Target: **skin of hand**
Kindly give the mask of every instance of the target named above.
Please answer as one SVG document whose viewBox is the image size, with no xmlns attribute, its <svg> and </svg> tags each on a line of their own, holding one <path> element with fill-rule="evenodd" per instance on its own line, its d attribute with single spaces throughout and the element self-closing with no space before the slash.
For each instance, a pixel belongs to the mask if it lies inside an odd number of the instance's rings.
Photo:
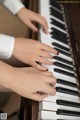
<svg viewBox="0 0 80 120">
<path fill-rule="evenodd" d="M 1 66 L 0 73 L 0 85 L 8 89 L 10 89 L 18 94 L 27 98 L 32 99 L 37 101 L 41 101 L 42 100 L 50 94 L 51 95 L 55 95 L 56 91 L 54 85 L 55 87 L 56 81 L 56 80 L 54 76 L 52 75 L 53 74 L 47 71 L 45 72 L 39 71 L 34 68 L 31 67 L 27 68 L 29 67 L 25 68 L 19 68 L 13 67 L 0 61 L 0 68 Z"/>
<path fill-rule="evenodd" d="M 13 56 L 14 56 L 19 60 L 34 67 L 35 68 L 37 68 L 39 70 L 43 70 L 43 71 L 47 70 L 47 68 L 42 66 L 38 64 L 37 63 L 49 65 L 50 65 L 54 64 L 45 58 L 47 58 L 51 59 L 52 57 L 50 53 L 52 53 L 56 55 L 58 52 L 52 48 L 47 45 L 45 45 L 39 42 L 32 40 L 27 39 L 27 40 L 23 38 L 16 38 L 15 43 L 13 54 Z M 33 22 L 37 22 L 38 23 L 42 26 L 45 33 L 48 33 L 48 25 L 46 20 L 45 17 L 42 16 L 36 13 L 29 10 L 24 7 L 25 8 L 20 9 L 17 13 L 17 15 L 23 23 L 33 30 L 34 32 L 38 32 L 38 28 L 35 26 L 34 26 Z"/>
<path fill-rule="evenodd" d="M 53 62 L 48 60 L 49 59 L 53 58 L 52 57 L 52 55 L 50 53 L 57 55 L 57 51 L 51 47 L 45 44 L 39 42 L 39 41 L 23 38 L 16 38 L 15 43 L 14 49 L 13 52 L 13 56 L 14 56 L 19 60 L 25 63 L 30 65 L 39 70 L 46 71 L 47 69 L 47 68 L 37 63 L 38 62 L 42 64 L 51 65 L 53 64 Z"/>
<path fill-rule="evenodd" d="M 38 32 L 38 28 L 32 23 L 34 22 L 38 23 L 42 26 L 45 33 L 48 33 L 48 25 L 46 20 L 45 17 L 42 16 L 36 13 L 29 10 L 24 7 L 25 8 L 20 9 L 17 13 L 17 15 L 23 23 L 33 30 L 34 32 Z"/>
</svg>

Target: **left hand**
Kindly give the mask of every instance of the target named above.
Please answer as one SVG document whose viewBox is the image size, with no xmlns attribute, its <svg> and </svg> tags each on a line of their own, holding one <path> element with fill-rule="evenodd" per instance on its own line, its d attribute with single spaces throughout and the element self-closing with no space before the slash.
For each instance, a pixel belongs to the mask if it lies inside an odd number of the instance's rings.
<svg viewBox="0 0 80 120">
<path fill-rule="evenodd" d="M 36 22 L 40 24 L 42 26 L 45 33 L 48 33 L 48 25 L 45 17 L 44 17 L 40 15 L 25 8 L 23 8 L 19 10 L 17 14 L 21 21 L 25 24 L 35 32 L 38 32 L 38 28 L 31 22 Z"/>
</svg>

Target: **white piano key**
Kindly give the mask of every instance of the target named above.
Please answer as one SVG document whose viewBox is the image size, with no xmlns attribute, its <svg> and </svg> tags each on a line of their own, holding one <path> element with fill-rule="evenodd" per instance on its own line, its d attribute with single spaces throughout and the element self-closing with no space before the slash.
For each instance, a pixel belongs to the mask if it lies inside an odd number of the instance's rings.
<svg viewBox="0 0 80 120">
<path fill-rule="evenodd" d="M 75 88 L 70 86 L 57 83 L 56 84 L 55 88 L 56 87 L 60 87 L 65 88 L 71 90 L 78 91 L 78 88 Z"/>
<path fill-rule="evenodd" d="M 40 0 L 40 6 L 41 6 L 39 10 L 40 14 L 44 16 L 45 17 L 49 16 L 48 17 L 48 18 L 52 18 L 51 17 L 59 22 L 63 24 L 65 24 L 65 22 L 57 18 L 50 15 L 49 10 L 50 12 L 50 8 L 51 6 L 49 4 L 49 0 L 46 0 L 45 2 L 42 0 Z M 44 10 L 44 8 L 45 8 L 45 9 Z"/>
<path fill-rule="evenodd" d="M 65 21 L 63 21 L 59 19 L 54 16 L 49 15 L 49 18 L 52 18 L 57 21 L 65 25 Z M 45 14 L 44 16 L 46 17 Z"/>
<path fill-rule="evenodd" d="M 64 42 L 58 41 L 55 39 L 51 38 L 51 36 L 48 32 L 48 34 L 43 33 L 42 29 L 41 31 L 40 29 L 40 39 L 39 40 L 43 43 L 44 43 L 53 47 L 52 43 L 55 42 L 65 47 L 70 48 L 69 45 L 62 43 Z"/>
<path fill-rule="evenodd" d="M 58 60 L 55 59 L 53 55 L 53 59 L 48 59 L 53 62 L 53 63 L 58 62 L 62 64 L 66 65 L 70 67 L 74 67 L 73 68 L 76 72 L 76 69 L 74 65 L 72 64 L 71 64 Z M 64 60 L 65 60 L 65 59 L 64 58 Z"/>
<path fill-rule="evenodd" d="M 66 117 L 66 120 L 68 119 L 69 120 L 80 120 L 80 117 L 76 116 L 72 116 L 62 115 L 57 115 L 56 112 L 46 111 L 39 111 L 38 118 L 38 120 L 41 120 L 39 119 L 44 120 L 46 120 L 44 119 L 49 120 L 59 119 L 64 120 Z"/>
<path fill-rule="evenodd" d="M 61 53 L 59 53 L 59 55 L 61 58 L 65 58 L 67 60 L 72 61 L 72 58 L 65 55 Z"/>
<path fill-rule="evenodd" d="M 56 104 L 58 103 L 44 101 L 42 102 L 40 102 L 39 105 L 39 110 L 44 110 L 53 111 L 57 111 L 57 109 L 67 110 L 80 112 L 80 108 L 69 106 L 61 105 Z"/>
<path fill-rule="evenodd" d="M 67 64 L 63 63 L 64 62 L 57 61 L 53 59 L 50 60 L 49 58 L 48 60 L 53 62 L 53 65 L 43 65 L 45 66 L 49 69 L 52 69 L 51 73 L 52 71 L 56 72 L 54 70 L 55 68 L 66 71 L 67 72 L 72 73 L 76 76 L 77 76 L 76 72 L 76 68 Z M 64 64 L 62 65 L 66 65 L 72 67 L 73 67 L 73 71 L 70 70 L 65 68 L 56 66 L 55 63 L 56 62 L 58 62 Z"/>
<path fill-rule="evenodd" d="M 49 59 L 49 61 L 51 61 L 55 63 L 56 62 L 58 62 L 62 64 L 66 65 L 70 67 L 73 67 L 74 70 L 76 70 L 75 66 L 72 65 L 67 63 L 61 62 L 63 61 L 56 60 L 53 58 L 54 59 Z"/>
<path fill-rule="evenodd" d="M 57 11 L 61 13 L 63 13 L 62 10 L 57 9 L 55 6 L 49 5 L 49 6 L 53 8 Z"/>
<path fill-rule="evenodd" d="M 51 30 L 52 27 L 66 34 L 67 36 L 68 34 L 66 30 L 64 30 L 58 27 L 59 27 L 50 23 L 51 22 L 50 18 L 53 18 L 51 17 L 49 18 L 47 15 L 46 18 L 48 23 L 48 25 L 50 29 L 50 33 L 52 30 Z M 54 17 L 54 16 L 53 16 Z"/>
<path fill-rule="evenodd" d="M 44 99 L 44 101 L 53 102 L 57 103 L 56 102 L 56 100 L 67 100 L 68 101 L 80 103 L 80 98 L 78 97 L 75 98 L 77 99 L 74 99 L 70 97 L 65 96 L 65 97 L 54 95 L 56 96 L 52 96 L 50 95 Z"/>
<path fill-rule="evenodd" d="M 53 70 L 56 69 L 57 69 L 65 71 L 71 73 L 75 75 L 74 71 L 71 71 L 67 69 L 56 66 L 54 64 L 52 65 L 47 65 L 48 70 L 49 69 L 52 69 L 51 73 L 53 71 L 56 73 L 58 73 Z M 61 74 L 61 73 L 60 72 L 60 74 Z M 56 77 L 57 77 L 57 76 L 56 75 Z"/>
<path fill-rule="evenodd" d="M 65 52 L 70 54 L 72 52 L 68 51 L 67 51 L 61 48 L 54 45 L 52 45 L 53 48 L 57 48 L 63 51 L 64 52 Z"/>
<path fill-rule="evenodd" d="M 78 96 L 77 96 L 69 94 L 58 92 L 56 92 L 56 95 L 59 96 L 66 97 L 66 95 L 68 99 L 69 98 L 78 99 L 80 97 Z"/>
<path fill-rule="evenodd" d="M 77 79 L 75 77 L 71 77 L 67 75 L 62 74 L 54 72 L 54 70 L 50 68 L 49 67 L 49 71 L 52 72 L 53 76 L 55 76 L 57 78 L 63 79 L 62 78 L 66 80 L 64 81 L 68 81 L 73 83 L 77 83 Z M 47 66 L 47 68 L 48 68 L 48 67 Z"/>
<path fill-rule="evenodd" d="M 51 103 L 47 105 L 45 104 L 43 105 L 45 105 L 43 109 L 45 109 L 45 111 L 43 110 L 39 111 L 39 113 L 38 120 L 55 120 L 59 119 L 64 120 L 66 117 L 66 120 L 71 120 L 69 119 L 76 120 L 80 120 L 80 117 L 76 116 L 61 115 L 57 115 L 55 111 L 54 113 L 54 110 L 57 111 L 57 109 L 73 110 L 73 108 L 74 108 L 74 111 L 80 111 L 80 108 L 71 107 L 69 106 L 66 107 L 62 105 L 56 105 L 56 100 L 65 100 L 73 102 L 77 102 L 80 103 L 80 97 L 78 96 L 73 95 L 59 92 L 58 93 L 57 91 L 55 96 L 50 96 L 50 95 L 42 101 L 42 105 L 44 102 L 49 102 Z M 50 15 L 50 8 L 51 6 L 49 4 L 49 0 L 45 0 L 45 3 L 44 0 L 40 0 L 40 14 L 46 17 L 46 18 L 48 22 L 49 28 L 49 32 L 52 32 L 51 27 L 55 28 L 60 31 L 67 34 L 67 36 L 69 36 L 67 30 L 66 31 L 60 28 L 55 25 L 52 25 L 50 22 L 50 18 L 52 18 L 61 23 L 65 25 L 66 27 L 66 22 L 61 20 L 60 19 L 55 17 L 55 16 Z M 65 47 L 70 48 L 70 49 L 71 50 L 71 47 L 68 40 L 68 44 L 65 44 L 64 42 L 51 38 L 51 35 L 50 34 L 46 34 L 41 30 L 40 29 L 40 34 L 39 38 L 42 43 L 49 45 L 52 47 L 53 47 L 52 43 L 55 42 Z M 65 82 L 66 81 L 77 84 L 78 86 L 77 78 L 75 77 L 70 77 L 70 76 L 59 73 L 56 73 L 54 70 L 54 68 L 58 68 L 63 70 L 69 72 L 69 70 L 66 70 L 60 67 L 57 67 L 53 65 L 51 66 L 43 65 L 46 66 L 49 70 L 49 71 L 53 73 L 53 74 L 56 78 L 61 79 L 63 78 Z M 56 86 L 58 87 L 67 88 L 67 89 L 76 91 L 78 90 L 77 88 L 66 85 L 61 84 L 57 83 Z M 71 57 L 67 57 L 67 56 L 60 53 L 59 55 L 60 57 L 69 61 L 73 62 L 73 59 L 71 55 Z M 52 59 L 53 62 L 56 60 Z M 69 67 L 70 65 L 67 64 Z M 48 112 L 47 109 L 49 109 L 49 110 Z M 53 112 L 51 111 L 50 110 L 53 110 Z M 71 53 L 72 55 L 72 52 L 70 51 Z M 66 63 L 64 63 L 65 64 L 66 66 Z M 72 73 L 74 73 L 73 71 Z M 54 102 L 54 106 L 53 104 Z M 63 14 L 63 11 L 62 12 Z M 68 39 L 69 41 L 69 38 Z M 75 70 L 75 67 L 74 68 Z"/>
<path fill-rule="evenodd" d="M 62 98 L 66 98 L 66 100 L 70 101 L 68 100 L 70 100 L 74 101 L 72 100 L 73 98 L 76 103 L 78 101 L 80 104 L 80 100 L 79 96 L 74 96 L 76 95 L 67 94 L 58 92 L 57 91 L 55 96 L 49 96 L 43 100 L 47 101 L 56 102 L 57 99 L 59 98 L 64 99 Z"/>
</svg>

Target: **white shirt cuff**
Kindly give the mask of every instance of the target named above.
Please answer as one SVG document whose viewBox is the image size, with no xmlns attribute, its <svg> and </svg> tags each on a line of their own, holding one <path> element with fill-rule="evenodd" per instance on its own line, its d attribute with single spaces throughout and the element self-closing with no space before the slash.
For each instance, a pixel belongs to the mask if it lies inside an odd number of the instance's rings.
<svg viewBox="0 0 80 120">
<path fill-rule="evenodd" d="M 6 7 L 15 15 L 21 8 L 25 7 L 20 0 L 4 0 L 3 3 L 5 7 Z"/>
<path fill-rule="evenodd" d="M 9 59 L 11 56 L 13 51 L 15 38 L 14 37 L 1 34 L 0 35 L 0 58 L 7 59 Z"/>
</svg>

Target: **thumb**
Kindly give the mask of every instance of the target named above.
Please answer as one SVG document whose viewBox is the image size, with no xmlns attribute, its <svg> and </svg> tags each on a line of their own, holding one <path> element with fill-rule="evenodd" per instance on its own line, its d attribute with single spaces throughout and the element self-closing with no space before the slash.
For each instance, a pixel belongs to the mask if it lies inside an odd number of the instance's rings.
<svg viewBox="0 0 80 120">
<path fill-rule="evenodd" d="M 48 97 L 48 94 L 43 94 L 45 93 L 41 94 L 39 93 L 35 93 L 32 95 L 32 99 L 36 100 L 37 101 L 41 101 L 45 98 Z"/>
</svg>

